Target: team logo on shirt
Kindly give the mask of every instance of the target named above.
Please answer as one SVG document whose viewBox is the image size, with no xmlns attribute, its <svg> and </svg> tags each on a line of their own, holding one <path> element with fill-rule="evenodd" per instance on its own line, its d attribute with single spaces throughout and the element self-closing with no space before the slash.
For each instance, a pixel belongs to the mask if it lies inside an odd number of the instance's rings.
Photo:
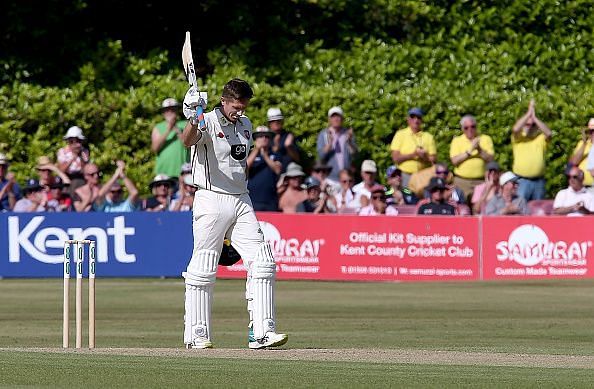
<svg viewBox="0 0 594 389">
<path fill-rule="evenodd" d="M 245 138 L 249 140 L 250 138 L 250 131 L 248 130 L 244 130 L 244 132 Z"/>
<path fill-rule="evenodd" d="M 231 146 L 231 157 L 237 161 L 241 161 L 245 159 L 247 155 L 247 148 L 245 144 L 234 144 L 232 145 Z"/>
<path fill-rule="evenodd" d="M 226 135 L 222 132 L 219 132 L 217 135 L 218 138 L 224 138 L 225 136 Z"/>
</svg>

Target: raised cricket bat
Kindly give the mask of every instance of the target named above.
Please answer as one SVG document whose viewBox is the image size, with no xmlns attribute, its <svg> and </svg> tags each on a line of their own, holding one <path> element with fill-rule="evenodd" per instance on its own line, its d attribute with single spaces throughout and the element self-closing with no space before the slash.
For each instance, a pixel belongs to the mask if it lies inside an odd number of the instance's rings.
<svg viewBox="0 0 594 389">
<path fill-rule="evenodd" d="M 197 80 L 193 60 L 192 50 L 191 47 L 190 32 L 188 31 L 186 32 L 185 41 L 182 50 L 182 60 L 184 69 L 188 83 L 192 86 L 198 91 Z M 196 120 L 198 121 L 200 130 L 206 127 L 204 116 L 203 107 L 200 105 L 196 107 Z"/>
</svg>

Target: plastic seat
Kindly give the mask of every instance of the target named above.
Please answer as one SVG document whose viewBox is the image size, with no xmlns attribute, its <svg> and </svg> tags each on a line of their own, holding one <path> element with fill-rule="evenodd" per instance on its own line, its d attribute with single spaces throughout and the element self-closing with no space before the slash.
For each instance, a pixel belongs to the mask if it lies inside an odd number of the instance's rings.
<svg viewBox="0 0 594 389">
<path fill-rule="evenodd" d="M 551 215 L 553 210 L 553 206 L 554 200 L 532 200 L 527 203 L 530 215 L 535 216 L 544 216 Z"/>
</svg>

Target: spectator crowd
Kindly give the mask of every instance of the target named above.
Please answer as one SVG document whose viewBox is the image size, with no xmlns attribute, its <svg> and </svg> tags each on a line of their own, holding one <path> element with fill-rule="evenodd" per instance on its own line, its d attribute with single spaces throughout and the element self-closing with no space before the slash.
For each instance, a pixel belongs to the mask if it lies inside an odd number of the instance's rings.
<svg viewBox="0 0 594 389">
<path fill-rule="evenodd" d="M 557 193 L 554 199 L 545 199 L 546 150 L 554 133 L 537 115 L 535 102 L 531 101 L 526 112 L 513 124 L 510 139 L 513 156 L 512 171 L 501 171 L 491 136 L 481 133 L 475 116 L 465 115 L 460 120 L 460 133 L 451 140 L 448 161 L 438 161 L 436 143 L 432 134 L 424 130 L 424 111 L 416 106 L 408 110 L 406 127 L 396 131 L 389 146 L 392 165 L 380 173 L 377 162 L 366 158 L 358 167 L 354 165 L 359 153 L 354 129 L 344 127 L 345 113 L 341 107 L 332 107 L 327 111 L 328 125 L 319 131 L 316 144 L 317 158 L 310 172 L 306 172 L 302 166 L 314 161 L 304 161 L 294 134 L 284 128 L 284 115 L 278 107 L 267 110 L 267 124 L 259 126 L 253 131 L 253 146 L 247 158 L 249 191 L 255 211 L 355 214 L 366 216 L 410 214 L 433 215 L 509 215 L 550 214 L 574 216 L 588 215 L 594 212 L 594 153 L 591 148 L 594 137 L 594 118 L 590 119 L 568 161 L 564 172 L 569 186 Z M 180 104 L 174 98 L 166 98 L 161 105 L 162 120 L 151 131 L 151 148 L 155 155 L 154 177 L 149 186 L 151 197 L 141 199 L 136 184 L 126 175 L 126 164 L 122 161 L 114 161 L 116 167 L 114 173 L 104 175 L 93 161 L 82 129 L 76 126 L 68 128 L 63 138 L 65 144 L 56 151 L 54 163 L 52 156 L 39 156 L 34 174 L 21 185 L 17 183 L 6 154 L 0 152 L 0 212 L 74 212 L 190 211 L 197 188 L 193 184 L 190 157 L 180 138 L 186 122 L 179 117 Z"/>
</svg>

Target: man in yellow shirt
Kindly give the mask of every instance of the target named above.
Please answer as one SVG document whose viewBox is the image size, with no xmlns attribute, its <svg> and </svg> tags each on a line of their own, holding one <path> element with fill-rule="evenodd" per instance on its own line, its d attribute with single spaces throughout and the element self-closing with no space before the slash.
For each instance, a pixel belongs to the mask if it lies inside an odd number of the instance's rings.
<svg viewBox="0 0 594 389">
<path fill-rule="evenodd" d="M 434 139 L 432 135 L 426 132 L 422 131 L 422 120 L 424 113 L 420 108 L 412 108 L 408 111 L 407 124 L 409 126 L 396 132 L 391 144 L 392 161 L 402 170 L 402 186 L 407 187 L 411 174 L 431 166 L 436 162 L 436 147 Z"/>
<path fill-rule="evenodd" d="M 531 100 L 528 110 L 525 115 L 518 119 L 513 128 L 512 133 L 512 147 L 514 160 L 513 165 L 513 173 L 519 177 L 518 182 L 519 185 L 517 193 L 527 201 L 541 199 L 545 199 L 545 152 L 552 133 L 548 126 L 541 121 L 535 114 L 535 101 Z"/>
<path fill-rule="evenodd" d="M 487 135 L 478 134 L 477 129 L 477 122 L 474 116 L 470 115 L 464 115 L 460 122 L 463 133 L 453 138 L 450 147 L 450 159 L 454 167 L 454 185 L 460 188 L 467 196 L 471 196 L 475 186 L 483 183 L 486 163 L 492 161 L 494 157 L 494 149 L 491 137 Z"/>
<path fill-rule="evenodd" d="M 569 160 L 570 165 L 577 166 L 584 172 L 584 178 L 583 185 L 587 187 L 592 187 L 594 180 L 590 172 L 587 167 L 588 155 L 591 149 L 594 139 L 594 118 L 591 118 L 588 122 L 587 130 L 582 130 L 581 139 L 575 147 L 573 154 Z"/>
</svg>

